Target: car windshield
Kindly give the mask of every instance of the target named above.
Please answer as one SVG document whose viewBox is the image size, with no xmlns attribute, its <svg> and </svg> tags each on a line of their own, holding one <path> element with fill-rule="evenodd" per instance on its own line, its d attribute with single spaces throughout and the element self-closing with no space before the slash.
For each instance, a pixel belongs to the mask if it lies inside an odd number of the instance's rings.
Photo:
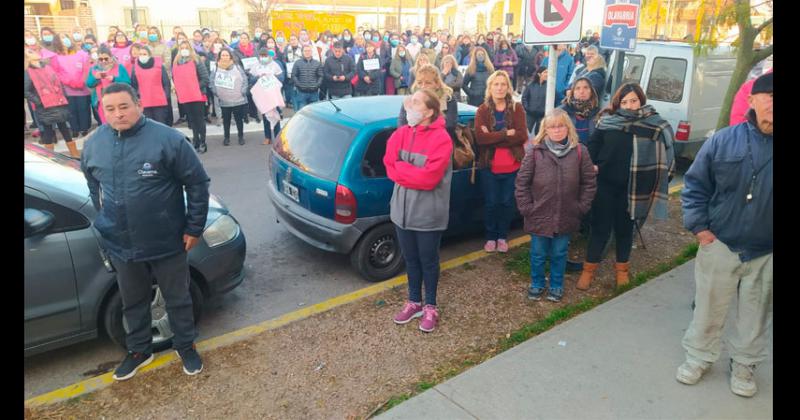
<svg viewBox="0 0 800 420">
<path fill-rule="evenodd" d="M 281 132 L 275 146 L 276 152 L 296 166 L 305 171 L 325 179 L 337 181 L 344 158 L 355 135 L 355 130 L 302 113 L 295 115 Z"/>
<path fill-rule="evenodd" d="M 78 161 L 60 154 L 32 144 L 26 144 L 24 156 L 26 178 L 30 176 L 47 185 L 57 186 L 61 190 L 80 197 L 89 197 L 89 192 L 85 177 L 80 169 L 80 165 Z"/>
</svg>

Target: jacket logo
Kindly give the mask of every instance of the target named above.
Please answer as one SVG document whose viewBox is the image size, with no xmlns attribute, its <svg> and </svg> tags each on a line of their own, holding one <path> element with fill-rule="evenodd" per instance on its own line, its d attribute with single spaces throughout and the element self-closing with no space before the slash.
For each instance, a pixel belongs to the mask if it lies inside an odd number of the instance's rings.
<svg viewBox="0 0 800 420">
<path fill-rule="evenodd" d="M 142 165 L 142 169 L 139 169 L 137 172 L 140 176 L 145 177 L 150 177 L 154 176 L 158 174 L 158 171 L 154 169 L 153 168 L 151 164 L 147 162 L 146 162 Z"/>
</svg>

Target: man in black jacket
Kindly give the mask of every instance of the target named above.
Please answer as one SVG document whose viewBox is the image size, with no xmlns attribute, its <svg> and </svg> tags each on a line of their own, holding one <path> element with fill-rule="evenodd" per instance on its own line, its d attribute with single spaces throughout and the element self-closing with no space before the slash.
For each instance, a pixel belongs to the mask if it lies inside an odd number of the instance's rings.
<svg viewBox="0 0 800 420">
<path fill-rule="evenodd" d="M 344 55 L 343 44 L 337 41 L 333 47 L 333 56 L 328 57 L 325 61 L 323 69 L 325 81 L 327 86 L 330 99 L 336 99 L 352 97 L 352 89 L 351 80 L 355 75 L 356 70 L 353 59 L 348 55 Z"/>
<path fill-rule="evenodd" d="M 319 89 L 323 80 L 323 73 L 322 66 L 320 62 L 312 58 L 313 46 L 309 45 L 304 45 L 302 49 L 303 58 L 295 62 L 292 71 L 291 77 L 297 90 L 293 96 L 295 112 L 298 112 L 304 106 L 317 101 L 319 98 Z"/>
<path fill-rule="evenodd" d="M 173 345 L 182 360 L 185 374 L 194 375 L 202 371 L 202 361 L 193 344 L 197 336 L 189 287 L 188 251 L 197 243 L 206 223 L 209 196 L 208 187 L 210 181 L 196 153 L 180 132 L 143 116 L 141 105 L 133 88 L 127 84 L 115 83 L 104 89 L 102 100 L 107 121 L 87 141 L 83 151 L 81 168 L 86 178 L 93 204 L 98 213 L 94 225 L 116 271 L 116 277 L 123 303 L 128 354 L 113 375 L 115 380 L 127 380 L 153 360 L 151 314 L 152 284 L 156 281 L 165 300 L 170 326 L 174 334 Z"/>
</svg>

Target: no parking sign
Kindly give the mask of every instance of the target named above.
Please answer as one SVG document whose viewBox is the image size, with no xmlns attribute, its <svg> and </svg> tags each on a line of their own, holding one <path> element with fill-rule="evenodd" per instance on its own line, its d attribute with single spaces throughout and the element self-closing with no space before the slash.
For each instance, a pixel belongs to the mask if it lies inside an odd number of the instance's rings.
<svg viewBox="0 0 800 420">
<path fill-rule="evenodd" d="M 579 42 L 581 35 L 580 33 L 583 7 L 583 0 L 524 0 L 524 12 L 523 41 L 528 44 L 553 44 Z"/>
</svg>

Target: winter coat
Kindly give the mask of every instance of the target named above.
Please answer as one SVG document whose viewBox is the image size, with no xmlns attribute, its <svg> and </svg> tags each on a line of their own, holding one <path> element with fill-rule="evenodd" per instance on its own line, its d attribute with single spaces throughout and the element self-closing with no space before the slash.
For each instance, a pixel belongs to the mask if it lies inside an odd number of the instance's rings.
<svg viewBox="0 0 800 420">
<path fill-rule="evenodd" d="M 227 70 L 219 66 L 210 74 L 210 90 L 219 100 L 219 106 L 228 108 L 248 104 L 247 95 L 249 88 L 248 78 L 244 70 L 239 66 L 233 63 Z M 227 87 L 217 86 L 217 78 L 232 80 L 234 84 L 232 89 Z"/>
<path fill-rule="evenodd" d="M 755 114 L 752 110 L 747 113 L 748 121 L 719 130 L 711 138 L 704 142 L 693 163 L 684 176 L 684 186 L 681 198 L 685 228 L 695 234 L 708 229 L 733 252 L 739 254 L 740 261 L 745 262 L 773 252 L 773 136 L 762 133 L 755 123 Z M 754 170 L 753 165 L 756 170 L 763 167 L 758 173 L 752 191 L 752 201 L 746 202 Z"/>
<path fill-rule="evenodd" d="M 306 93 L 318 91 L 323 81 L 323 68 L 320 62 L 312 58 L 307 61 L 304 57 L 303 59 L 296 61 L 292 70 L 292 79 L 296 88 L 302 92 Z"/>
<path fill-rule="evenodd" d="M 356 70 L 355 64 L 350 56 L 344 54 L 339 58 L 332 56 L 326 59 L 323 68 L 324 79 L 330 96 L 341 96 L 352 95 L 352 90 L 351 79 L 355 76 Z M 333 76 L 345 76 L 343 81 L 334 81 Z"/>
<path fill-rule="evenodd" d="M 580 227 L 582 218 L 590 209 L 597 189 L 595 172 L 588 151 L 584 145 L 579 144 L 561 157 L 555 156 L 543 142 L 532 147 L 527 153 L 517 174 L 515 189 L 515 197 L 520 214 L 524 216 L 524 228 L 526 232 L 539 236 L 550 237 L 577 232 Z"/>
<path fill-rule="evenodd" d="M 458 123 L 458 102 L 455 97 L 451 96 L 450 100 L 445 103 L 446 109 L 441 110 L 442 114 L 445 118 L 445 127 L 452 136 Z M 407 113 L 404 106 L 401 104 L 398 120 L 398 127 L 408 124 L 407 117 Z"/>
<path fill-rule="evenodd" d="M 600 69 L 595 69 L 581 76 L 589 79 L 594 90 L 598 97 L 602 97 L 604 88 L 606 83 L 606 70 L 602 68 L 598 68 Z"/>
<path fill-rule="evenodd" d="M 547 83 L 539 83 L 531 82 L 526 87 L 521 98 L 521 102 L 526 112 L 531 115 L 535 114 L 542 116 L 545 114 L 546 104 L 546 99 Z"/>
<path fill-rule="evenodd" d="M 577 133 L 580 139 L 580 143 L 587 145 L 589 142 L 595 130 L 600 109 L 599 107 L 595 108 L 586 119 L 579 118 L 571 104 L 566 103 L 559 106 L 558 109 L 564 110 L 569 116 L 573 124 L 576 128 Z"/>
<path fill-rule="evenodd" d="M 382 64 L 378 55 L 373 54 L 373 59 L 377 59 L 379 62 L 379 68 L 375 70 L 366 71 L 364 67 L 364 60 L 369 59 L 364 53 L 357 65 L 358 81 L 356 88 L 360 95 L 368 95 L 372 96 L 381 94 L 381 68 Z M 369 76 L 371 83 L 367 83 L 364 79 L 367 76 Z"/>
<path fill-rule="evenodd" d="M 514 80 L 514 71 L 515 67 L 519 62 L 516 52 L 512 49 L 505 50 L 507 51 L 498 50 L 495 55 L 493 61 L 496 70 L 503 70 L 507 72 L 511 80 Z M 503 66 L 502 63 L 508 61 L 512 62 L 512 66 Z"/>
<path fill-rule="evenodd" d="M 411 84 L 410 77 L 410 70 L 414 64 L 414 60 L 410 58 L 407 53 L 405 59 L 396 56 L 392 61 L 390 68 L 390 74 L 395 80 L 395 87 L 399 89 L 403 83 L 410 88 Z M 399 80 L 402 75 L 404 78 L 404 81 Z M 408 77 L 403 76 L 405 73 Z"/>
<path fill-rule="evenodd" d="M 484 68 L 482 71 L 476 68 L 476 71 L 473 75 L 468 72 L 464 75 L 463 84 L 463 88 L 468 97 L 468 103 L 474 106 L 478 106 L 484 102 L 487 83 L 490 73 Z"/>
<path fill-rule="evenodd" d="M 106 85 L 108 81 L 100 80 L 95 77 L 95 72 L 99 72 L 102 71 L 100 65 L 94 65 L 87 74 L 86 85 L 92 90 L 91 99 L 92 104 L 96 109 L 100 100 L 100 96 L 98 90 Z M 131 80 L 129 74 L 125 68 L 125 67 L 119 64 L 115 64 L 118 73 L 114 78 L 112 83 L 124 83 L 131 84 Z"/>
<path fill-rule="evenodd" d="M 528 132 L 524 108 L 518 103 L 508 104 L 505 113 L 505 120 L 506 128 L 500 131 L 494 131 L 495 123 L 495 117 L 493 112 L 485 103 L 480 105 L 476 113 L 475 126 L 476 142 L 479 146 L 479 167 L 489 167 L 494 157 L 496 148 L 500 147 L 509 148 L 516 161 L 521 162 L 524 156 L 524 150 L 523 145 L 527 139 Z M 515 129 L 513 137 L 507 135 L 508 129 Z M 485 134 L 480 126 L 486 126 L 489 132 Z"/>
<path fill-rule="evenodd" d="M 99 212 L 93 224 L 100 234 L 104 248 L 113 256 L 125 261 L 144 261 L 158 259 L 184 252 L 183 234 L 198 237 L 203 233 L 207 216 L 209 200 L 208 188 L 210 180 L 192 146 L 181 132 L 142 116 L 134 126 L 120 133 L 107 124 L 101 125 L 85 143 L 81 159 L 81 168 L 87 181 L 93 205 Z"/>
<path fill-rule="evenodd" d="M 461 45 L 456 49 L 455 54 L 454 53 L 456 59 L 459 66 L 464 66 L 469 65 L 469 61 L 472 48 L 466 48 Z"/>
<path fill-rule="evenodd" d="M 513 48 L 518 58 L 518 64 L 515 70 L 515 74 L 525 77 L 529 77 L 535 72 L 536 68 L 534 61 L 535 53 L 524 44 L 518 44 Z"/>
<path fill-rule="evenodd" d="M 457 101 L 461 101 L 462 96 L 461 93 L 464 77 L 460 71 L 457 68 L 453 68 L 449 74 L 443 74 L 442 78 L 446 85 L 452 89 L 453 89 L 453 95 Z"/>
<path fill-rule="evenodd" d="M 568 52 L 564 52 L 559 55 L 557 64 L 556 87 L 556 100 L 555 104 L 560 104 L 565 96 L 569 81 L 574 70 L 574 61 Z M 547 67 L 549 63 L 549 56 L 543 59 L 541 66 Z"/>
<path fill-rule="evenodd" d="M 403 229 L 419 231 L 443 231 L 448 227 L 452 168 L 452 156 L 453 143 L 445 128 L 444 119 L 440 117 L 429 126 L 400 126 L 391 136 L 387 142 L 385 154 L 383 160 L 388 176 L 395 184 L 390 204 L 390 217 L 393 223 Z"/>
</svg>

